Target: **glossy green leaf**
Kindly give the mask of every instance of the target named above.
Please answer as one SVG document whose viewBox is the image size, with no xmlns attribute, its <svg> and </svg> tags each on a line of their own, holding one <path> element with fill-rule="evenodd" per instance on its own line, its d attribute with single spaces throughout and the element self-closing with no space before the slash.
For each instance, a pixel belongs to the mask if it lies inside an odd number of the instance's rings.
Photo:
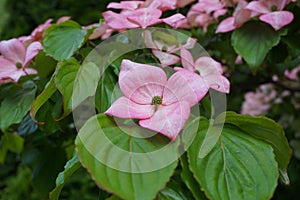
<svg viewBox="0 0 300 200">
<path fill-rule="evenodd" d="M 30 109 L 31 104 L 34 99 L 36 90 L 36 86 L 33 82 L 29 81 L 23 84 L 23 88 L 18 91 L 15 93 L 6 97 L 2 102 L 0 108 L 0 127 L 2 130 L 6 130 L 10 125 L 21 122 L 23 118 L 27 113 Z"/>
<path fill-rule="evenodd" d="M 114 101 L 117 98 L 114 98 L 114 93 L 115 87 L 117 84 L 117 78 L 112 69 L 111 68 L 107 68 L 105 72 L 103 73 L 98 85 L 96 94 L 95 99 L 95 104 L 99 112 L 102 113 L 106 111 Z"/>
<path fill-rule="evenodd" d="M 268 118 L 264 117 L 255 117 L 248 115 L 243 115 L 232 112 L 227 112 L 225 122 L 239 127 L 243 131 L 251 136 L 261 140 L 269 144 L 273 147 L 274 151 L 276 157 L 275 157 L 279 167 L 283 181 L 288 185 L 289 181 L 287 175 L 287 168 L 291 155 L 291 150 L 284 132 L 283 128 L 278 124 L 274 121 Z M 217 119 L 216 122 L 217 124 Z"/>
<path fill-rule="evenodd" d="M 69 58 L 73 55 L 75 51 L 79 49 L 83 43 L 87 32 L 80 27 L 76 22 L 70 21 L 66 21 L 66 22 L 58 24 L 53 25 L 49 28 L 46 30 L 45 35 L 43 39 L 43 43 L 44 51 L 49 55 L 55 59 L 59 61 L 61 61 Z"/>
<path fill-rule="evenodd" d="M 172 142 L 165 137 L 152 131 L 142 128 L 134 123 L 130 123 L 127 121 L 114 121 L 113 119 L 102 114 L 90 118 L 81 129 L 77 137 L 75 142 L 80 159 L 82 163 L 87 169 L 100 187 L 126 200 L 139 199 L 153 199 L 159 191 L 165 186 L 173 172 L 177 164 L 178 152 L 178 141 Z"/>
<path fill-rule="evenodd" d="M 93 96 L 95 95 L 98 83 L 100 79 L 100 69 L 93 63 L 91 62 L 87 62 L 82 65 L 81 65 L 78 73 L 77 74 L 74 84 L 73 92 L 72 97 L 72 107 L 73 109 L 77 106 L 88 97 Z"/>
<path fill-rule="evenodd" d="M 199 183 L 197 182 L 189 168 L 189 164 L 187 159 L 187 155 L 185 154 L 181 156 L 180 161 L 182 169 L 181 170 L 181 174 L 180 174 L 183 181 L 187 187 L 191 192 L 192 193 L 195 200 L 207 200 L 207 199 L 203 191 L 202 192 Z"/>
<path fill-rule="evenodd" d="M 30 114 L 33 120 L 35 121 L 35 118 L 36 114 L 38 111 L 42 106 L 55 92 L 57 90 L 55 86 L 54 80 L 54 76 L 52 76 L 52 77 L 45 87 L 45 88 L 37 97 L 32 103 L 31 105 Z"/>
<path fill-rule="evenodd" d="M 66 164 L 64 168 L 64 171 L 58 174 L 58 176 L 56 180 L 56 187 L 51 191 L 50 196 L 50 200 L 58 200 L 59 198 L 60 193 L 65 183 L 70 176 L 81 167 L 80 161 L 79 161 L 77 153 L 75 152 L 72 158 Z"/>
<path fill-rule="evenodd" d="M 268 144 L 247 134 L 237 127 L 227 125 L 229 126 L 224 127 L 219 140 L 211 152 L 204 158 L 199 158 L 199 152 L 207 130 L 200 131 L 188 151 L 188 156 L 191 170 L 204 191 L 206 195 L 209 199 L 220 200 L 229 200 L 233 199 L 246 200 L 254 200 L 258 199 L 262 200 L 266 200 L 271 198 L 277 185 L 278 174 L 277 165 L 272 147 Z"/>
<path fill-rule="evenodd" d="M 2 139 L 2 144 L 4 147 L 5 145 L 7 149 L 15 153 L 21 153 L 23 149 L 24 139 L 20 136 L 16 134 L 12 133 L 6 133 L 2 136 L 1 141 Z"/>
<path fill-rule="evenodd" d="M 279 33 L 274 30 L 268 25 L 265 23 L 257 21 L 250 21 L 242 26 L 242 27 L 234 31 L 232 35 L 232 44 L 236 52 L 243 57 L 254 73 L 258 70 L 258 68 L 262 63 L 265 57 L 271 48 L 279 43 L 280 39 Z"/>
<path fill-rule="evenodd" d="M 78 72 L 80 68 L 80 64 L 78 62 L 75 58 L 70 58 L 70 59 L 63 61 L 59 63 L 56 70 L 55 81 L 56 86 L 63 96 L 64 112 L 63 116 L 61 118 L 68 115 L 71 112 L 72 108 L 72 97 L 75 79 L 76 79 Z"/>
<path fill-rule="evenodd" d="M 22 136 L 24 136 L 29 135 L 33 133 L 38 129 L 38 125 L 34 122 L 30 116 L 31 115 L 27 115 L 21 123 L 18 128 L 18 134 Z"/>
</svg>

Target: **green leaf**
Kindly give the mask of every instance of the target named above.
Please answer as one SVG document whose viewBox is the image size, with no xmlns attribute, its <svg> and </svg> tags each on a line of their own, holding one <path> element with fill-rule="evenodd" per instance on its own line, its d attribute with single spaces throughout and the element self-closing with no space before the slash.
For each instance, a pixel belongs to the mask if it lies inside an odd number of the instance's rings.
<svg viewBox="0 0 300 200">
<path fill-rule="evenodd" d="M 66 116 L 71 112 L 72 108 L 72 97 L 74 85 L 75 80 L 77 76 L 77 74 L 80 68 L 80 64 L 78 62 L 75 58 L 70 58 L 70 59 L 60 62 L 57 67 L 56 71 L 55 80 L 54 79 L 57 88 L 61 93 L 63 95 L 64 113 L 60 118 L 62 118 Z"/>
<path fill-rule="evenodd" d="M 75 80 L 74 85 L 72 97 L 72 107 L 73 109 L 77 106 L 88 97 L 94 96 L 95 95 L 99 80 L 100 80 L 100 70 L 94 63 L 90 62 L 86 62 L 80 67 L 79 71 Z"/>
<path fill-rule="evenodd" d="M 243 115 L 232 112 L 227 112 L 226 115 L 225 123 L 232 124 L 239 127 L 243 131 L 251 136 L 261 140 L 269 144 L 273 147 L 276 160 L 278 164 L 283 181 L 288 185 L 289 181 L 287 178 L 287 167 L 292 153 L 283 129 L 281 126 L 274 121 L 268 118 L 264 117 L 255 117 L 248 115 Z M 217 119 L 216 122 L 217 124 Z"/>
<path fill-rule="evenodd" d="M 23 84 L 23 88 L 18 91 L 15 93 L 5 98 L 1 104 L 0 109 L 0 127 L 2 130 L 6 130 L 9 126 L 13 124 L 20 123 L 24 117 L 30 109 L 31 104 L 34 99 L 36 90 L 36 86 L 33 82 L 29 81 Z"/>
<path fill-rule="evenodd" d="M 137 199 L 153 199 L 159 191 L 164 187 L 173 173 L 177 164 L 178 152 L 178 140 L 171 142 L 165 137 L 152 131 L 140 127 L 135 124 L 129 124 L 128 120 L 125 120 L 126 124 L 118 120 L 117 122 L 103 114 L 100 114 L 89 119 L 81 129 L 77 137 L 75 142 L 80 159 L 82 163 L 87 169 L 100 187 L 126 200 Z"/>
<path fill-rule="evenodd" d="M 43 43 L 44 51 L 49 55 L 55 59 L 59 61 L 61 61 L 70 58 L 74 53 L 77 50 L 81 47 L 84 41 L 86 33 L 87 33 L 86 30 L 82 30 L 82 28 L 75 22 L 71 21 L 67 21 L 59 24 L 55 24 L 50 27 L 46 30 L 45 35 L 43 39 Z"/>
<path fill-rule="evenodd" d="M 18 128 L 18 134 L 22 136 L 24 136 L 29 135 L 33 133 L 38 129 L 38 125 L 34 122 L 30 116 L 31 115 L 27 115 L 21 123 Z"/>
<path fill-rule="evenodd" d="M 220 138 L 213 150 L 203 159 L 199 158 L 199 152 L 205 136 L 206 130 L 199 132 L 190 148 L 188 150 L 188 156 L 191 170 L 204 191 L 206 195 L 210 199 L 218 200 L 237 199 L 242 200 L 255 199 L 266 200 L 271 198 L 274 191 L 277 185 L 278 174 L 276 162 L 272 147 L 268 144 L 247 134 L 237 127 L 228 125 L 223 128 Z"/>
<path fill-rule="evenodd" d="M 159 192 L 159 193 L 156 199 L 159 200 L 188 200 L 190 199 L 186 192 L 182 189 L 180 185 L 173 180 L 171 180 L 163 190 Z"/>
<path fill-rule="evenodd" d="M 81 167 L 80 160 L 79 162 L 78 156 L 76 152 L 74 152 L 74 154 L 72 158 L 66 164 L 64 168 L 64 171 L 58 174 L 58 176 L 56 180 L 56 187 L 50 193 L 50 200 L 58 200 L 59 198 L 60 193 L 67 179 L 76 171 Z"/>
<path fill-rule="evenodd" d="M 242 27 L 234 31 L 232 35 L 232 44 L 236 52 L 242 56 L 250 67 L 253 72 L 256 72 L 263 61 L 265 57 L 271 48 L 279 43 L 280 39 L 279 33 L 274 31 L 270 26 L 262 22 L 256 21 L 250 21 L 242 26 Z"/>
<path fill-rule="evenodd" d="M 95 98 L 95 103 L 98 110 L 101 113 L 105 112 L 110 106 L 114 100 L 116 100 L 117 99 L 113 97 L 114 93 L 115 86 L 117 85 L 117 76 L 116 76 L 111 68 L 107 68 L 105 72 L 102 75 L 101 79 L 97 88 L 97 90 Z"/>
<path fill-rule="evenodd" d="M 36 114 L 41 107 L 55 92 L 57 90 L 55 86 L 54 79 L 54 74 L 52 77 L 45 87 L 45 88 L 39 96 L 33 101 L 31 105 L 30 114 L 33 120 L 35 121 L 35 118 Z"/>
<path fill-rule="evenodd" d="M 7 150 L 9 150 L 15 153 L 21 153 L 23 149 L 24 139 L 20 136 L 16 134 L 10 133 L 6 133 L 2 136 L 1 141 L 2 139 L 2 145 L 5 146 L 6 146 Z"/>
<path fill-rule="evenodd" d="M 38 55 L 35 58 L 35 64 L 34 66 L 35 68 L 38 72 L 38 76 L 41 77 L 46 77 L 53 73 L 56 67 L 57 63 L 58 62 L 51 57 L 45 55 L 45 52 L 41 51 L 40 51 Z"/>
<path fill-rule="evenodd" d="M 182 169 L 180 174 L 183 181 L 187 187 L 191 192 L 192 193 L 195 200 L 207 200 L 204 193 L 201 191 L 199 183 L 197 182 L 193 176 L 193 175 L 189 168 L 189 165 L 186 154 L 185 154 L 181 156 L 180 161 Z"/>
</svg>

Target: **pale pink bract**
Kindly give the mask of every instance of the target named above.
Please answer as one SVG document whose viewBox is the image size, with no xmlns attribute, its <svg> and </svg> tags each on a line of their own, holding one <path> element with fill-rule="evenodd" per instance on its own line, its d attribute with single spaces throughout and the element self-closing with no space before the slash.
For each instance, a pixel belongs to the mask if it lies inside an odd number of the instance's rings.
<svg viewBox="0 0 300 200">
<path fill-rule="evenodd" d="M 168 79 L 165 73 L 161 68 L 145 64 L 140 64 L 127 60 L 123 60 L 121 64 L 121 68 L 119 76 L 119 85 L 124 96 L 117 99 L 105 113 L 122 118 L 135 118 L 140 120 L 139 122 L 140 126 L 159 132 L 174 141 L 190 115 L 190 108 L 199 102 L 207 92 L 208 89 L 203 80 L 198 77 L 195 73 L 187 72 L 184 76 L 180 73 L 176 72 Z"/>
</svg>

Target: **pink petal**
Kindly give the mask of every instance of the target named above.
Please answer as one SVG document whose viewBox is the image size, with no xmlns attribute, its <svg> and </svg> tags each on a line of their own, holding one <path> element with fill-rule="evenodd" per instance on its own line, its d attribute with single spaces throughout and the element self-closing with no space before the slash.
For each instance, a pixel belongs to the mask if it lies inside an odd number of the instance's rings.
<svg viewBox="0 0 300 200">
<path fill-rule="evenodd" d="M 217 74 L 213 74 L 203 77 L 205 81 L 209 87 L 214 89 L 220 92 L 225 93 L 229 93 L 230 87 L 230 81 L 229 83 L 228 79 L 221 75 Z"/>
<path fill-rule="evenodd" d="M 167 18 L 162 19 L 163 22 L 171 26 L 171 27 L 178 28 L 178 24 L 179 24 L 178 22 L 183 20 L 187 18 L 183 15 L 179 13 L 176 14 L 171 16 Z"/>
<path fill-rule="evenodd" d="M 197 41 L 197 39 L 189 37 L 184 45 L 183 45 L 179 48 L 192 49 L 193 48 Z"/>
<path fill-rule="evenodd" d="M 25 59 L 26 50 L 24 44 L 23 46 L 22 42 L 17 39 L 11 39 L 9 40 L 0 42 L 0 52 L 4 58 L 5 58 L 16 64 L 17 63 L 23 63 Z"/>
<path fill-rule="evenodd" d="M 63 16 L 59 18 L 56 23 L 57 24 L 64 22 L 71 19 L 71 16 Z"/>
<path fill-rule="evenodd" d="M 158 108 L 158 109 L 150 119 L 140 120 L 139 123 L 142 127 L 150 129 L 159 132 L 172 140 L 175 140 L 177 136 L 184 126 L 190 114 L 190 108 L 188 103 L 184 102 L 176 102 L 176 103 L 166 106 L 162 106 Z"/>
<path fill-rule="evenodd" d="M 109 3 L 107 7 L 108 8 L 119 9 L 134 10 L 138 8 L 139 7 L 144 4 L 144 1 L 121 1 L 120 3 L 114 2 Z"/>
<path fill-rule="evenodd" d="M 194 106 L 196 104 L 204 97 L 208 90 L 208 87 L 202 77 L 195 73 L 182 68 L 180 69 L 177 68 L 178 71 L 171 76 L 168 80 L 163 93 L 163 105 L 169 105 L 173 103 L 181 101 L 185 101 L 188 102 L 190 107 Z"/>
<path fill-rule="evenodd" d="M 206 76 L 212 74 L 221 74 L 223 73 L 223 69 L 221 64 L 213 59 L 209 57 L 205 56 L 198 58 L 195 63 L 195 69 L 199 71 L 201 75 L 202 76 Z"/>
<path fill-rule="evenodd" d="M 216 30 L 216 33 L 222 33 L 231 31 L 237 28 L 234 24 L 235 19 L 233 18 L 235 17 L 230 17 L 228 18 L 227 18 L 222 21 L 221 21 Z"/>
<path fill-rule="evenodd" d="M 253 1 L 248 4 L 245 8 L 250 10 L 255 11 L 261 14 L 270 13 L 271 11 L 266 2 L 265 1 L 261 1 L 262 0 L 258 1 Z"/>
<path fill-rule="evenodd" d="M 292 22 L 294 17 L 292 12 L 286 11 L 277 11 L 268 14 L 262 15 L 259 18 L 260 20 L 269 24 L 276 30 L 278 30 L 285 26 L 286 25 Z"/>
<path fill-rule="evenodd" d="M 153 114 L 155 110 L 154 106 L 152 105 L 142 105 L 138 104 L 123 96 L 116 100 L 111 106 L 105 113 L 105 114 L 109 114 L 120 118 L 128 118 L 145 119 L 150 118 Z"/>
<path fill-rule="evenodd" d="M 226 14 L 227 13 L 227 9 L 219 9 L 221 10 L 217 10 L 213 13 L 213 17 L 216 19 L 218 19 L 218 17 L 219 17 Z"/>
<path fill-rule="evenodd" d="M 176 56 L 169 53 L 164 52 L 157 50 L 152 50 L 152 52 L 159 60 L 162 66 L 168 66 L 173 65 L 179 62 L 180 60 L 180 58 Z"/>
<path fill-rule="evenodd" d="M 35 41 L 40 41 L 42 40 L 44 31 L 50 26 L 52 21 L 54 20 L 52 19 L 48 19 L 45 23 L 40 25 L 35 29 L 33 31 L 31 34 L 31 36 L 34 42 Z"/>
<path fill-rule="evenodd" d="M 193 72 L 194 72 L 195 68 L 195 64 L 191 53 L 187 50 L 184 48 L 182 48 L 180 52 L 181 60 L 181 61 L 183 68 L 184 68 Z"/>
<path fill-rule="evenodd" d="M 43 48 L 40 42 L 34 42 L 32 43 L 28 46 L 28 47 L 26 51 L 26 55 L 25 60 L 23 64 L 23 67 L 26 67 L 33 58 L 38 54 L 40 50 L 44 49 Z"/>
<path fill-rule="evenodd" d="M 124 95 L 131 100 L 137 103 L 142 104 L 151 104 L 153 96 L 162 96 L 163 90 L 166 83 L 167 79 L 165 72 L 161 68 L 149 65 L 143 64 L 135 63 L 129 60 L 124 59 L 121 64 L 121 68 L 119 76 L 119 82 L 120 88 Z"/>
<path fill-rule="evenodd" d="M 170 0 L 166 1 L 160 0 L 146 0 L 145 4 L 145 8 L 146 7 L 154 9 L 160 9 L 162 11 L 172 10 L 176 9 L 176 6 L 177 0 Z"/>
<path fill-rule="evenodd" d="M 34 69 L 30 68 L 26 68 L 22 70 L 25 71 L 27 75 L 33 74 L 37 74 L 37 71 Z"/>
<path fill-rule="evenodd" d="M 152 32 L 148 30 L 146 30 L 143 32 L 144 40 L 145 44 L 147 48 L 154 49 L 159 49 L 155 43 L 154 42 L 152 38 Z"/>
<path fill-rule="evenodd" d="M 256 12 L 246 9 L 241 9 L 235 13 L 234 27 L 235 25 L 236 27 L 237 28 L 238 28 L 253 17 L 257 15 Z"/>
<path fill-rule="evenodd" d="M 162 14 L 162 11 L 158 9 L 148 8 L 142 8 L 135 11 L 134 11 L 128 15 L 128 19 L 129 19 L 138 24 L 143 28 L 145 28 L 152 25 L 157 24 L 161 22 L 160 18 Z"/>
<path fill-rule="evenodd" d="M 130 22 L 127 18 L 127 17 L 121 14 L 118 14 L 111 11 L 105 11 L 107 12 L 103 12 L 102 14 L 108 26 L 114 29 L 118 29 L 117 30 L 121 29 L 125 29 L 138 28 L 139 26 L 140 25 Z"/>
<path fill-rule="evenodd" d="M 11 74 L 18 70 L 18 69 L 15 64 L 16 63 L 13 63 L 9 60 L 6 59 L 2 57 L 0 57 L 0 79 L 10 77 L 10 73 Z"/>
<path fill-rule="evenodd" d="M 177 7 L 182 8 L 191 3 L 195 1 L 196 0 L 177 0 Z"/>
</svg>

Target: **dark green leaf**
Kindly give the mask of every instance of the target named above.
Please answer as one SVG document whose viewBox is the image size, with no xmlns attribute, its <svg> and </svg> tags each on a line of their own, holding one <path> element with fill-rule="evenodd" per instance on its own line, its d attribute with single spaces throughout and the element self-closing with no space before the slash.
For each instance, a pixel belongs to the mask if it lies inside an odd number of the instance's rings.
<svg viewBox="0 0 300 200">
<path fill-rule="evenodd" d="M 274 31 L 270 26 L 265 23 L 257 21 L 250 21 L 242 26 L 242 27 L 234 31 L 232 35 L 232 44 L 236 52 L 242 56 L 250 67 L 254 73 L 258 70 L 258 68 L 262 63 L 265 57 L 271 48 L 279 43 L 280 39 L 279 33 Z"/>
<path fill-rule="evenodd" d="M 18 134 L 22 136 L 29 135 L 33 133 L 38 129 L 38 125 L 31 119 L 30 115 L 27 115 L 21 123 L 18 128 Z"/>
<path fill-rule="evenodd" d="M 23 88 L 18 91 L 15 93 L 5 98 L 1 104 L 0 111 L 0 127 L 2 130 L 6 130 L 10 125 L 21 122 L 23 118 L 27 113 L 30 109 L 30 106 L 35 97 L 36 87 L 34 83 L 30 81 L 23 83 Z"/>
</svg>

